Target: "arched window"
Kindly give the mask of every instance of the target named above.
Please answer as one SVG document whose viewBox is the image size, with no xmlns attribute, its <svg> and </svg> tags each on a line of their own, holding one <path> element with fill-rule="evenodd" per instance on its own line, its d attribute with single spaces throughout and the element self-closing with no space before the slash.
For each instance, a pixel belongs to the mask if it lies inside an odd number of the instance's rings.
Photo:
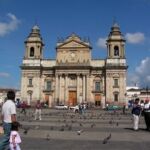
<svg viewBox="0 0 150 150">
<path fill-rule="evenodd" d="M 95 83 L 95 91 L 99 92 L 100 90 L 100 83 L 101 82 L 97 81 Z"/>
<path fill-rule="evenodd" d="M 47 81 L 46 84 L 46 90 L 49 91 L 51 90 L 52 85 L 51 81 Z"/>
<path fill-rule="evenodd" d="M 114 56 L 119 56 L 119 47 L 118 46 L 114 46 Z"/>
<path fill-rule="evenodd" d="M 30 57 L 34 57 L 34 47 L 31 47 L 30 50 Z"/>
</svg>

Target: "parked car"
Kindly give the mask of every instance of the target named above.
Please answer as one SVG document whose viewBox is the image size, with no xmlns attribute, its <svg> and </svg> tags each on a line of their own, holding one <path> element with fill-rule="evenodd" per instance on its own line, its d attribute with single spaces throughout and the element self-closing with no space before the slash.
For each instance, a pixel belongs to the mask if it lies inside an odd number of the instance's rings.
<svg viewBox="0 0 150 150">
<path fill-rule="evenodd" d="M 110 110 L 121 110 L 123 108 L 121 106 L 115 105 L 110 105 L 110 107 L 109 105 L 107 109 Z"/>
<path fill-rule="evenodd" d="M 79 112 L 79 106 L 77 104 L 76 106 L 72 106 L 68 108 L 71 110 L 73 110 L 73 112 L 76 112 L 74 113 Z"/>
<path fill-rule="evenodd" d="M 68 109 L 68 106 L 67 105 L 59 104 L 61 105 L 56 105 L 55 108 L 58 109 Z"/>
</svg>

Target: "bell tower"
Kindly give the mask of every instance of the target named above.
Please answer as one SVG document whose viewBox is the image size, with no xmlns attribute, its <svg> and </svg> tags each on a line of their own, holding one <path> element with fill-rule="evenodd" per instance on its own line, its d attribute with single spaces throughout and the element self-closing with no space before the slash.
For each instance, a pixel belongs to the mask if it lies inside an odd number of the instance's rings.
<svg viewBox="0 0 150 150">
<path fill-rule="evenodd" d="M 122 104 L 126 102 L 126 96 L 125 98 L 126 92 L 126 75 L 127 69 L 128 67 L 126 63 L 125 50 L 125 40 L 120 30 L 120 28 L 118 24 L 116 23 L 114 23 L 108 36 L 107 43 L 107 56 L 105 64 L 105 74 L 106 79 L 105 77 L 106 86 L 105 89 L 106 98 L 106 102 L 110 103 L 113 102 L 120 104 L 122 103 Z"/>
<path fill-rule="evenodd" d="M 115 22 L 111 28 L 111 30 L 107 40 L 107 58 L 113 59 L 114 58 L 125 58 L 125 50 L 124 46 L 125 44 L 125 40 L 122 34 L 121 33 L 119 25 L 116 23 Z"/>
<path fill-rule="evenodd" d="M 25 45 L 26 49 L 24 59 L 42 59 L 43 57 L 43 46 L 44 46 L 41 35 L 40 34 L 40 28 L 36 25 L 32 28 L 31 32 L 27 38 L 25 42 Z"/>
</svg>

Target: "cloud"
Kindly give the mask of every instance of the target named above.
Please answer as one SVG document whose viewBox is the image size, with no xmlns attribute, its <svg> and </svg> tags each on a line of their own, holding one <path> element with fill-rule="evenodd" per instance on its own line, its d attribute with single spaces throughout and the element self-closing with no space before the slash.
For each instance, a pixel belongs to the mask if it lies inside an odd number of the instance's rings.
<svg viewBox="0 0 150 150">
<path fill-rule="evenodd" d="M 138 85 L 139 87 L 139 81 L 140 79 L 138 75 L 134 72 L 135 73 L 128 73 L 127 76 L 127 86 L 134 86 Z"/>
<path fill-rule="evenodd" d="M 98 47 L 105 49 L 106 47 L 106 42 L 107 38 L 99 38 L 96 44 L 97 44 Z"/>
<path fill-rule="evenodd" d="M 145 35 L 142 33 L 140 32 L 136 32 L 138 33 L 126 33 L 125 37 L 128 43 L 134 44 L 138 44 L 143 42 L 145 39 Z"/>
<path fill-rule="evenodd" d="M 10 74 L 5 72 L 0 72 L 0 77 L 5 77 L 6 78 L 10 76 Z"/>
<path fill-rule="evenodd" d="M 150 57 L 147 57 L 141 61 L 140 65 L 136 67 L 135 72 L 133 74 L 129 74 L 127 78 L 128 84 L 130 85 L 137 84 L 141 87 L 145 87 L 150 85 L 150 71 L 149 67 L 150 61 Z"/>
<path fill-rule="evenodd" d="M 0 36 L 2 37 L 11 32 L 12 31 L 16 30 L 17 29 L 19 24 L 20 24 L 21 21 L 18 19 L 17 19 L 15 15 L 11 13 L 8 13 L 7 16 L 9 18 L 9 22 L 0 22 Z"/>
<path fill-rule="evenodd" d="M 141 61 L 140 66 L 136 67 L 136 71 L 139 75 L 148 74 L 146 75 L 150 74 L 149 63 L 150 65 L 150 57 L 146 57 L 145 59 Z"/>
</svg>

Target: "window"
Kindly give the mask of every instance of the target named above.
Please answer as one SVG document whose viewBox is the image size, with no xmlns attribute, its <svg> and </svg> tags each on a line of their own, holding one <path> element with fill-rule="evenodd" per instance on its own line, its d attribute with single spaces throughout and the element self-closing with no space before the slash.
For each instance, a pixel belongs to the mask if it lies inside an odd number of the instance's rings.
<svg viewBox="0 0 150 150">
<path fill-rule="evenodd" d="M 95 91 L 100 91 L 100 82 L 95 82 Z"/>
<path fill-rule="evenodd" d="M 118 93 L 114 93 L 114 101 L 118 102 Z"/>
<path fill-rule="evenodd" d="M 118 84 L 118 79 L 114 79 L 114 86 L 116 87 L 120 86 Z"/>
<path fill-rule="evenodd" d="M 32 83 L 32 78 L 29 78 L 29 86 L 33 86 Z"/>
<path fill-rule="evenodd" d="M 109 56 L 111 56 L 111 50 L 109 48 Z"/>
<path fill-rule="evenodd" d="M 46 90 L 50 91 L 51 89 L 51 81 L 47 81 L 46 84 Z"/>
<path fill-rule="evenodd" d="M 30 57 L 34 57 L 34 47 L 31 47 L 30 50 Z"/>
<path fill-rule="evenodd" d="M 114 48 L 114 56 L 119 56 L 119 48 L 120 47 L 116 46 Z"/>
</svg>

